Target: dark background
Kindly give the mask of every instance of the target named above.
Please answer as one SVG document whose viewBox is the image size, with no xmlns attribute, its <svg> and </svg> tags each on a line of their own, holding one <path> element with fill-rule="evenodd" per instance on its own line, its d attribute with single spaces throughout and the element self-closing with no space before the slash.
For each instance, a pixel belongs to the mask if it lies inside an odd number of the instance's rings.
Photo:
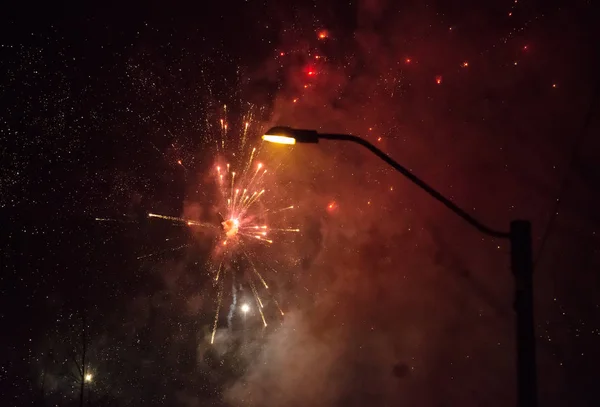
<svg viewBox="0 0 600 407">
<path fill-rule="evenodd" d="M 272 187 L 277 200 L 297 202 L 301 237 L 279 249 L 273 259 L 287 265 L 272 279 L 287 316 L 265 328 L 252 323 L 245 338 L 223 328 L 221 345 L 208 345 L 215 293 L 201 269 L 208 250 L 204 245 L 142 261 L 137 257 L 166 248 L 164 240 L 195 241 L 192 233 L 146 220 L 148 211 L 181 216 L 191 204 L 214 197 L 193 192 L 211 164 L 211 129 L 224 103 L 234 124 L 250 103 L 260 107 L 259 125 L 284 124 L 364 135 L 484 222 L 502 230 L 515 217 L 533 221 L 536 264 L 536 327 L 541 405 L 598 405 L 599 281 L 598 106 L 591 104 L 598 87 L 598 16 L 590 1 L 400 2 L 369 0 L 354 2 L 212 2 L 193 6 L 160 2 L 119 4 L 3 5 L 0 47 L 1 266 L 0 295 L 0 393 L 3 405 L 78 405 L 79 390 L 71 359 L 80 343 L 84 320 L 94 379 L 88 394 L 91 405 L 403 405 L 427 406 L 514 405 L 514 341 L 507 242 L 484 238 L 369 155 L 353 147 L 328 144 L 295 147 L 293 154 L 266 145 L 264 155 L 283 164 Z M 97 217 L 122 219 L 107 226 L 93 220 Z"/>
</svg>

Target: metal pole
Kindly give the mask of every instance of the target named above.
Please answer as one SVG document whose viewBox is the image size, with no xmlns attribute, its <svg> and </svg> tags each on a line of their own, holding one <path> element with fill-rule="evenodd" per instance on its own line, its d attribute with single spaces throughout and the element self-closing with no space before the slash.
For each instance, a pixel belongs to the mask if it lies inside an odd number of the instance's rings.
<svg viewBox="0 0 600 407">
<path fill-rule="evenodd" d="M 531 226 L 530 222 L 522 220 L 511 221 L 510 228 L 511 258 L 511 267 L 515 282 L 515 290 L 514 307 L 516 314 L 517 371 L 517 407 L 537 407 L 537 383 L 535 337 L 533 299 L 533 271 Z"/>
</svg>

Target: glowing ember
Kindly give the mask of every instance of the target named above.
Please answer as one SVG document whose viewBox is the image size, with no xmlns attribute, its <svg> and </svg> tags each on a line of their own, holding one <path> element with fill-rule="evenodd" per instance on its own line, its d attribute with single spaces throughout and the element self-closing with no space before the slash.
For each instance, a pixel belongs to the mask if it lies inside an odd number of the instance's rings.
<svg viewBox="0 0 600 407">
<path fill-rule="evenodd" d="M 238 232 L 239 228 L 239 220 L 237 219 L 230 219 L 222 223 L 223 227 L 223 228 L 227 237 L 230 238 L 234 237 Z"/>
</svg>

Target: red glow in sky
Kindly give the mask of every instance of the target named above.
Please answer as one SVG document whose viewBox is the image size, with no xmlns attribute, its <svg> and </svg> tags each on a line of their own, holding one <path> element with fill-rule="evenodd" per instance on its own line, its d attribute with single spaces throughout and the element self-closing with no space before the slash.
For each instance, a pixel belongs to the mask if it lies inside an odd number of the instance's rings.
<svg viewBox="0 0 600 407">
<path fill-rule="evenodd" d="M 310 77 L 316 76 L 316 70 L 314 66 L 309 65 L 304 68 L 304 70 L 305 74 Z"/>
</svg>

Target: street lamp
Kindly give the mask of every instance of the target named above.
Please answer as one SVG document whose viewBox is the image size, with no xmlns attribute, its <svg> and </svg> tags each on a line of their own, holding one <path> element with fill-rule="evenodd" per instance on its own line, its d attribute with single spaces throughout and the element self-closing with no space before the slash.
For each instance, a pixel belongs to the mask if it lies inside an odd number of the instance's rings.
<svg viewBox="0 0 600 407">
<path fill-rule="evenodd" d="M 510 243 L 510 260 L 512 272 L 514 279 L 514 307 L 516 315 L 517 375 L 517 407 L 537 407 L 537 379 L 535 345 L 535 336 L 533 312 L 533 284 L 532 277 L 533 271 L 531 229 L 530 221 L 520 220 L 511 221 L 509 232 L 496 231 L 480 222 L 394 160 L 369 142 L 357 136 L 344 134 L 321 134 L 314 130 L 295 129 L 288 127 L 273 127 L 262 136 L 263 140 L 275 143 L 292 145 L 298 143 L 318 143 L 319 139 L 349 141 L 362 145 L 380 158 L 453 212 L 482 233 L 497 238 L 508 239 Z"/>
<path fill-rule="evenodd" d="M 241 306 L 241 310 L 244 314 L 244 315 L 248 313 L 250 309 L 249 305 L 248 304 L 244 304 Z"/>
</svg>

